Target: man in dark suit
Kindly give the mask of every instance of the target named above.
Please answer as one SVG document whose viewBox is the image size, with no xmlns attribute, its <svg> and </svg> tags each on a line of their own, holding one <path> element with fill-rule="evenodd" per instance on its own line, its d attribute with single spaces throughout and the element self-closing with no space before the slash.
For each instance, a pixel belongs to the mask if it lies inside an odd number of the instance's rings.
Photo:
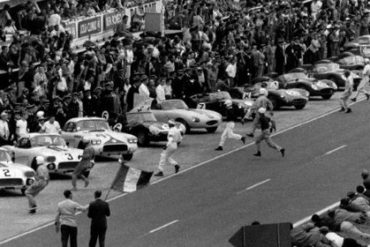
<svg viewBox="0 0 370 247">
<path fill-rule="evenodd" d="M 106 217 L 110 215 L 110 211 L 109 204 L 106 202 L 100 199 L 102 193 L 100 190 L 96 190 L 94 194 L 95 198 L 95 201 L 91 202 L 88 209 L 88 217 L 91 218 L 91 234 L 89 243 L 89 247 L 95 247 L 96 245 L 97 240 L 99 237 L 99 245 L 100 247 L 104 247 L 105 245 L 105 236 L 107 228 L 107 221 Z"/>
</svg>

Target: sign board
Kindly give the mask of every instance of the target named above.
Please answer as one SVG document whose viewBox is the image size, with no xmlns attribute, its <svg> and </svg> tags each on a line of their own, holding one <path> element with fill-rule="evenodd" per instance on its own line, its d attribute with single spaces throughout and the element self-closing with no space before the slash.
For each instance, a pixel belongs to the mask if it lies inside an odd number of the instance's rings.
<svg viewBox="0 0 370 247">
<path fill-rule="evenodd" d="M 121 22 L 123 15 L 124 17 L 124 12 L 112 12 L 114 13 L 109 13 L 104 15 L 103 17 L 104 21 L 104 31 L 111 29 L 115 29 L 114 28 L 117 24 Z"/>
<path fill-rule="evenodd" d="M 95 17 L 84 20 L 78 23 L 78 36 L 79 38 L 91 35 L 92 34 L 100 33 L 102 31 L 101 18 L 100 16 L 96 17 Z"/>
</svg>

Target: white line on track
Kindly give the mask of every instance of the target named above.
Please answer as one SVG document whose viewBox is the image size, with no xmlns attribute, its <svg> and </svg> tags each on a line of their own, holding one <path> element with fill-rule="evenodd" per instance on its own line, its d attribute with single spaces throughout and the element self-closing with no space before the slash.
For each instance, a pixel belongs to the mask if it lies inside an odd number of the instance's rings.
<svg viewBox="0 0 370 247">
<path fill-rule="evenodd" d="M 178 222 L 180 220 L 176 220 L 172 221 L 161 226 L 152 230 L 149 232 L 150 234 L 156 232 L 165 228 Z"/>
<path fill-rule="evenodd" d="M 343 145 L 341 146 L 336 148 L 325 153 L 324 155 L 329 155 L 337 151 L 346 147 L 347 147 L 347 145 Z"/>
<path fill-rule="evenodd" d="M 240 150 L 244 149 L 253 145 L 255 143 L 251 143 L 235 149 L 220 155 L 216 156 L 213 158 L 183 170 L 176 174 L 170 175 L 166 177 L 153 182 L 153 183 L 150 184 L 153 185 L 171 178 L 175 176 L 186 172 L 204 165 L 213 161 L 231 154 Z M 330 111 L 313 118 L 310 119 L 298 124 L 292 126 L 277 132 L 272 135 L 273 136 L 277 135 L 302 126 L 309 123 L 313 122 L 317 120 L 325 117 L 332 114 L 333 113 L 337 112 L 339 108 Z M 51 220 L 51 221 L 43 225 L 37 227 L 25 232 L 6 239 L 0 242 L 0 245 L 7 243 L 11 241 L 22 237 L 42 229 L 53 225 L 55 220 Z M 123 193 L 107 200 L 109 202 L 118 199 L 127 195 L 127 193 Z M 352 105 L 365 100 L 364 96 L 363 98 L 355 102 L 349 104 Z"/>
<path fill-rule="evenodd" d="M 237 194 L 240 194 L 247 191 L 255 188 L 270 181 L 272 179 L 267 179 L 265 180 L 264 180 L 253 185 L 249 187 L 247 187 L 247 188 L 237 192 Z"/>
<path fill-rule="evenodd" d="M 319 215 L 324 213 L 329 210 L 339 206 L 339 202 L 337 202 L 321 210 L 316 212 L 311 215 L 304 218 L 298 221 L 293 224 L 293 227 L 296 227 L 303 224 L 303 223 L 307 222 L 312 218 L 310 217 L 314 214 L 318 214 Z"/>
</svg>

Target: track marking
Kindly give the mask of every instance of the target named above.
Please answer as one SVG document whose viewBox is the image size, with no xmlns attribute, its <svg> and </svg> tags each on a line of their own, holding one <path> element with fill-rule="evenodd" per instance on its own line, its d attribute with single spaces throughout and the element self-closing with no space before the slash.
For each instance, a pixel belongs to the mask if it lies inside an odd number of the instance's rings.
<svg viewBox="0 0 370 247">
<path fill-rule="evenodd" d="M 237 192 L 237 194 L 240 194 L 247 191 L 255 188 L 270 181 L 272 179 L 266 179 L 266 180 L 259 182 L 249 187 L 247 187 L 247 188 Z"/>
<path fill-rule="evenodd" d="M 204 165 L 218 159 L 233 153 L 251 146 L 255 143 L 251 143 L 246 145 L 245 145 L 225 153 L 214 157 L 214 158 L 204 161 L 186 169 L 180 171 L 179 173 L 170 175 L 166 177 L 153 182 L 151 185 L 153 185 L 166 180 L 175 176 L 186 172 L 196 168 Z M 288 127 L 271 135 L 271 136 L 275 136 L 279 134 L 284 133 L 290 130 L 297 128 L 325 117 L 337 112 L 339 108 L 339 107 L 322 114 L 298 124 Z M 49 222 L 20 234 L 14 236 L 6 239 L 0 242 L 0 245 L 4 244 L 16 239 L 32 233 L 34 232 L 53 225 L 55 220 L 50 220 Z M 127 193 L 123 193 L 107 200 L 109 202 L 118 199 L 127 195 Z M 365 100 L 365 96 L 356 102 L 354 102 L 349 104 L 350 106 Z"/>
<path fill-rule="evenodd" d="M 341 146 L 336 148 L 332 150 L 325 153 L 324 156 L 327 155 L 329 155 L 337 151 L 346 147 L 347 147 L 347 145 L 343 145 Z"/>
<path fill-rule="evenodd" d="M 293 224 L 293 227 L 296 227 L 303 224 L 303 223 L 307 222 L 312 218 L 310 217 L 314 214 L 318 214 L 319 215 L 325 213 L 327 211 L 339 206 L 339 204 L 341 203 L 337 202 L 333 204 L 328 206 L 325 208 L 312 214 L 312 215 L 306 217 L 298 221 Z"/>
<path fill-rule="evenodd" d="M 156 232 L 165 228 L 169 226 L 178 222 L 180 220 L 175 220 L 173 221 L 172 221 L 159 227 L 154 229 L 149 232 L 149 234 Z"/>
</svg>

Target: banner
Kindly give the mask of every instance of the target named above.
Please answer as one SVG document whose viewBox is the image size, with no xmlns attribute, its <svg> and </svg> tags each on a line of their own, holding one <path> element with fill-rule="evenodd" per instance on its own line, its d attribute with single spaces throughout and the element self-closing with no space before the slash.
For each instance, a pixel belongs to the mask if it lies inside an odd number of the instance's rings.
<svg viewBox="0 0 370 247">
<path fill-rule="evenodd" d="M 78 36 L 79 38 L 91 35 L 92 34 L 100 33 L 102 31 L 101 18 L 100 16 L 96 17 L 95 17 L 84 20 L 78 23 Z"/>
<path fill-rule="evenodd" d="M 115 29 L 114 28 L 117 24 L 121 22 L 123 15 L 124 17 L 124 12 L 112 12 L 114 13 L 109 13 L 104 15 L 104 31 L 111 29 Z"/>
</svg>

